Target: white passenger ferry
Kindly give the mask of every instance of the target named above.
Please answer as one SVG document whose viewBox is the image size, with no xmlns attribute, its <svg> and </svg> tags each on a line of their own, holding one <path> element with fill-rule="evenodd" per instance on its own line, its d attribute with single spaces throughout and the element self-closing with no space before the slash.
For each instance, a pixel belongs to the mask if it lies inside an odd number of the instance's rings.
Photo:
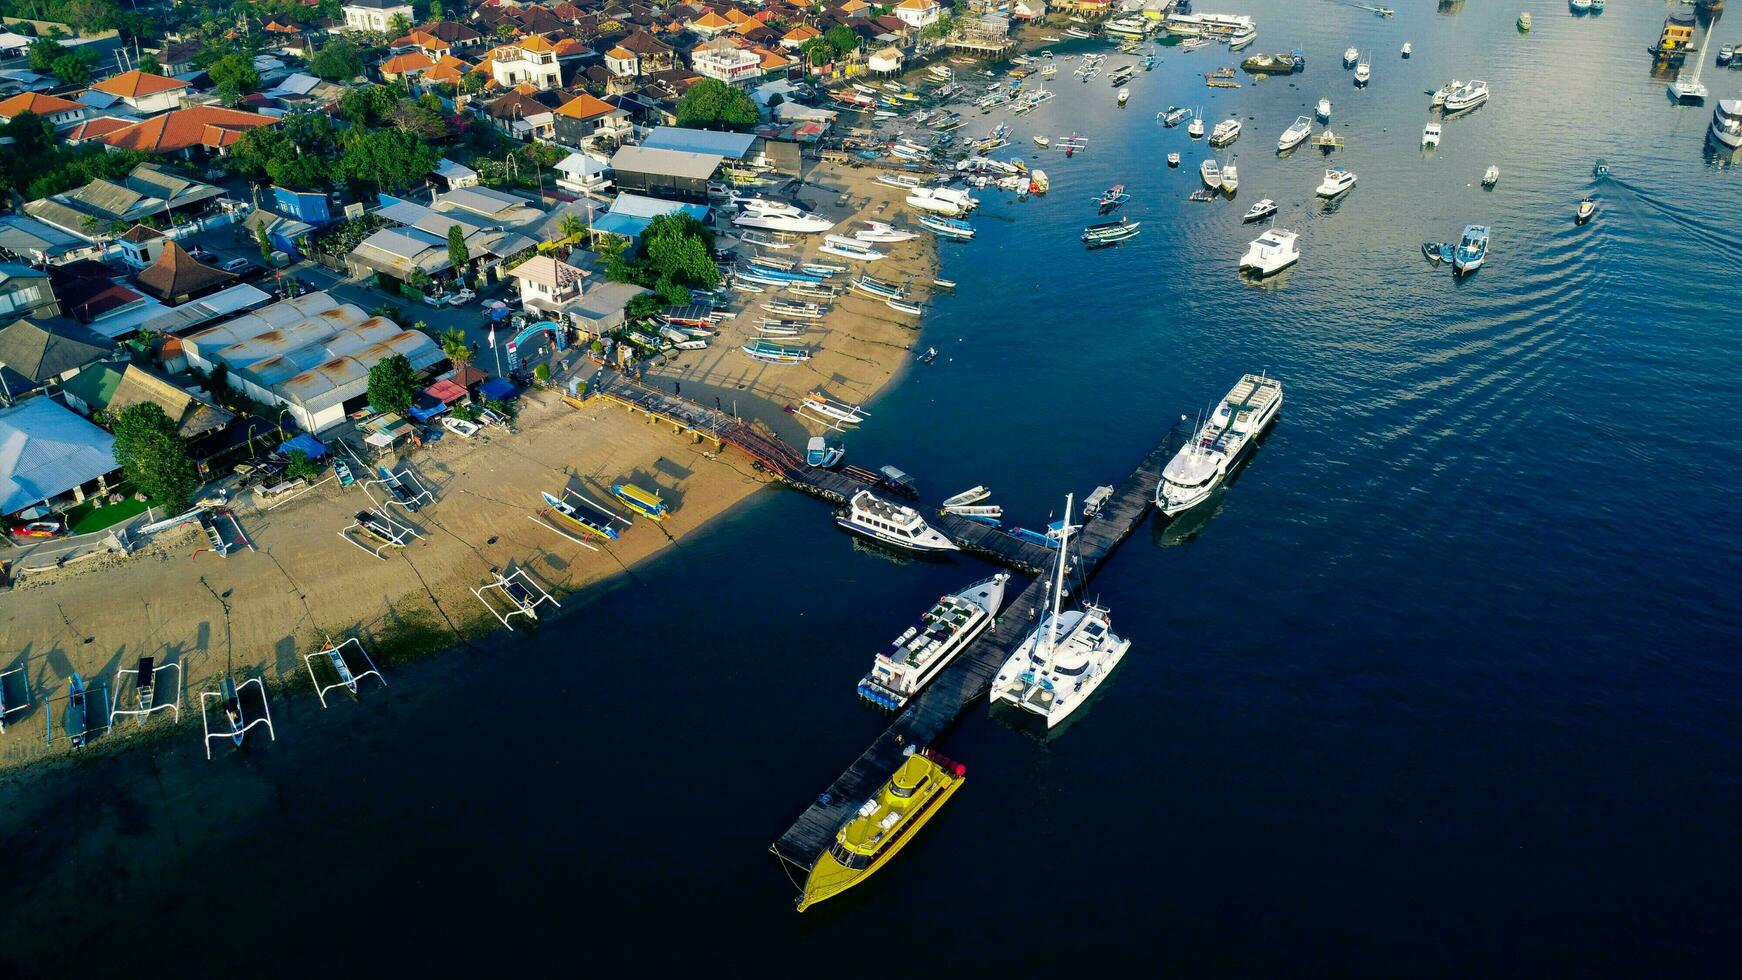
<svg viewBox="0 0 1742 980">
<path fill-rule="evenodd" d="M 929 525 L 914 509 L 882 500 L 869 491 L 861 490 L 854 495 L 846 509 L 837 513 L 836 522 L 842 527 L 868 537 L 908 550 L 919 552 L 943 552 L 959 550 L 950 539 Z"/>
<path fill-rule="evenodd" d="M 1155 493 L 1156 504 L 1165 515 L 1175 515 L 1202 503 L 1224 479 L 1229 471 L 1250 449 L 1278 414 L 1283 400 L 1282 387 L 1278 381 L 1262 375 L 1246 374 L 1229 392 L 1211 415 L 1165 467 Z"/>
<path fill-rule="evenodd" d="M 943 669 L 955 656 L 980 636 L 991 624 L 1001 606 L 1009 574 L 1001 573 L 941 598 L 921 618 L 876 655 L 871 671 L 858 683 L 858 694 L 870 702 L 891 710 L 899 710 Z"/>
</svg>

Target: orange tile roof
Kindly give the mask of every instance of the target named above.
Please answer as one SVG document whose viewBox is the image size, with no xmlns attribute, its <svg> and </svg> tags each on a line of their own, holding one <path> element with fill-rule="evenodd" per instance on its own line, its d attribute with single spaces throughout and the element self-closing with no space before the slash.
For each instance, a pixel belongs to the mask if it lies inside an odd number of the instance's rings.
<svg viewBox="0 0 1742 980">
<path fill-rule="evenodd" d="M 65 139 L 69 142 L 76 142 L 103 137 L 110 133 L 134 125 L 134 120 L 108 116 L 95 118 L 80 123 L 67 132 Z"/>
<path fill-rule="evenodd" d="M 233 143 L 242 131 L 259 126 L 277 124 L 277 119 L 256 114 L 209 106 L 201 106 L 169 112 L 105 135 L 104 141 L 113 147 L 151 152 L 171 152 L 201 145 L 221 148 Z"/>
<path fill-rule="evenodd" d="M 612 48 L 606 53 L 606 57 L 621 60 L 631 60 L 635 58 L 634 54 L 623 47 L 619 45 Z"/>
<path fill-rule="evenodd" d="M 444 54 L 438 59 L 433 67 L 423 73 L 423 80 L 434 82 L 458 82 L 465 72 L 471 68 L 467 62 L 451 55 Z"/>
<path fill-rule="evenodd" d="M 28 112 L 41 116 L 46 116 L 54 113 L 85 109 L 84 104 L 54 96 L 37 93 L 23 93 L 0 102 L 0 117 L 11 119 L 23 113 Z"/>
<path fill-rule="evenodd" d="M 726 19 L 730 21 L 734 24 L 741 24 L 746 20 L 751 19 L 749 15 L 736 8 L 728 8 L 725 15 Z"/>
<path fill-rule="evenodd" d="M 402 75 L 426 70 L 436 65 L 435 60 L 421 52 L 408 52 L 389 59 L 380 66 L 380 71 L 384 74 Z"/>
<path fill-rule="evenodd" d="M 690 22 L 690 26 L 695 27 L 713 29 L 725 29 L 732 26 L 731 22 L 711 11 L 709 11 L 701 17 Z"/>
<path fill-rule="evenodd" d="M 750 49 L 761 55 L 761 68 L 765 71 L 777 70 L 786 67 L 792 63 L 790 59 L 760 46 Z"/>
<path fill-rule="evenodd" d="M 133 98 L 142 97 L 187 87 L 187 83 L 174 79 L 133 70 L 92 85 L 92 89 L 122 98 Z"/>
<path fill-rule="evenodd" d="M 517 45 L 524 50 L 538 52 L 555 52 L 555 46 L 546 38 L 538 34 L 530 34 L 518 41 Z"/>
<path fill-rule="evenodd" d="M 581 93 L 555 111 L 558 115 L 581 120 L 595 118 L 615 111 L 611 105 L 587 93 Z"/>
<path fill-rule="evenodd" d="M 572 54 L 583 54 L 588 50 L 585 44 L 573 38 L 562 38 L 556 44 L 556 51 L 559 56 L 564 56 Z"/>
<path fill-rule="evenodd" d="M 822 32 L 816 28 L 805 24 L 800 24 L 793 28 L 783 36 L 782 40 L 798 43 L 820 36 Z"/>
</svg>

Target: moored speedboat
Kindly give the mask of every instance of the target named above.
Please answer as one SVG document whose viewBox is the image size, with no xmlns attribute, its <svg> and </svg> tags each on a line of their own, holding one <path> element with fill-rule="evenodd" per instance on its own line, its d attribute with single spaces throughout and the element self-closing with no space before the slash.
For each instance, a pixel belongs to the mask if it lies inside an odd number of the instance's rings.
<svg viewBox="0 0 1742 980">
<path fill-rule="evenodd" d="M 1252 206 L 1243 216 L 1243 222 L 1257 221 L 1276 213 L 1278 208 L 1274 201 L 1264 198 Z"/>
<path fill-rule="evenodd" d="M 965 778 L 965 767 L 929 751 L 920 751 L 909 754 L 889 780 L 838 829 L 828 849 L 820 855 L 810 871 L 796 906 L 801 912 L 812 905 L 846 891 L 874 873 L 910 841 L 960 787 Z"/>
<path fill-rule="evenodd" d="M 1168 167 L 1172 168 L 1176 168 L 1180 165 L 1181 157 L 1178 152 L 1170 152 L 1166 159 Z"/>
<path fill-rule="evenodd" d="M 1164 469 L 1155 494 L 1156 504 L 1165 516 L 1175 515 L 1202 503 L 1221 482 L 1233 466 L 1248 452 L 1279 412 L 1283 397 L 1281 383 L 1266 376 L 1247 374 L 1242 377 Z"/>
<path fill-rule="evenodd" d="M 899 710 L 959 653 L 987 630 L 1001 608 L 1009 575 L 1000 573 L 939 599 L 922 617 L 876 655 L 870 672 L 857 684 L 860 697 L 888 710 Z"/>
<path fill-rule="evenodd" d="M 1220 163 L 1214 158 L 1209 158 L 1200 163 L 1200 172 L 1203 183 L 1211 189 L 1220 189 L 1222 181 Z"/>
<path fill-rule="evenodd" d="M 1261 277 L 1268 276 L 1287 268 L 1299 261 L 1298 233 L 1279 229 L 1271 229 L 1250 243 L 1247 251 L 1240 261 L 1239 267 L 1241 271 L 1253 270 Z"/>
<path fill-rule="evenodd" d="M 1231 161 L 1221 169 L 1221 188 L 1230 195 L 1236 194 L 1238 187 L 1238 173 L 1236 165 Z"/>
<path fill-rule="evenodd" d="M 1424 127 L 1421 143 L 1422 147 L 1438 147 L 1442 134 L 1442 126 L 1437 122 L 1429 122 Z"/>
<path fill-rule="evenodd" d="M 1481 182 L 1484 187 L 1492 188 L 1500 178 L 1500 172 L 1497 165 L 1491 165 L 1485 172 Z"/>
<path fill-rule="evenodd" d="M 1459 244 L 1454 254 L 1453 263 L 1456 274 L 1460 276 L 1467 275 L 1478 270 L 1484 262 L 1489 242 L 1489 230 L 1488 226 L 1470 225 L 1465 228 Z"/>
<path fill-rule="evenodd" d="M 1329 121 L 1332 111 L 1332 102 L 1327 98 L 1319 98 L 1316 108 L 1316 113 L 1319 120 L 1325 122 Z"/>
<path fill-rule="evenodd" d="M 952 217 L 966 214 L 978 206 L 979 201 L 963 190 L 945 187 L 921 187 L 913 190 L 906 198 L 906 204 L 916 209 Z"/>
<path fill-rule="evenodd" d="M 1087 701 L 1113 671 L 1128 650 L 1131 642 L 1113 634 L 1107 609 L 1085 603 L 1081 610 L 1063 610 L 1063 601 L 1071 524 L 1071 498 L 1067 498 L 1065 517 L 1060 529 L 1055 580 L 1049 583 L 1050 611 L 1001 667 L 991 686 L 990 699 L 993 704 L 1008 704 L 1041 718 L 1049 730 L 1066 720 Z"/>
<path fill-rule="evenodd" d="M 1489 97 L 1489 88 L 1484 80 L 1472 80 L 1448 92 L 1443 105 L 1445 113 L 1451 114 L 1472 109 L 1486 102 Z"/>
<path fill-rule="evenodd" d="M 1285 152 L 1298 146 L 1309 138 L 1311 133 L 1311 120 L 1305 116 L 1299 116 L 1284 132 L 1278 140 L 1278 152 Z"/>
<path fill-rule="evenodd" d="M 1346 192 L 1355 185 L 1357 176 L 1354 172 L 1339 168 L 1326 169 L 1324 180 L 1316 190 L 1317 195 L 1324 198 L 1334 198 Z"/>
<path fill-rule="evenodd" d="M 1218 123 L 1214 128 L 1209 140 L 1210 145 L 1218 147 L 1227 146 L 1236 140 L 1241 132 L 1241 123 L 1236 119 L 1231 118 Z"/>
<path fill-rule="evenodd" d="M 1530 32 L 1532 25 L 1532 14 L 1528 11 L 1521 12 L 1517 20 L 1517 27 L 1520 32 Z"/>
<path fill-rule="evenodd" d="M 1343 61 L 1345 68 L 1353 68 L 1358 62 L 1359 55 L 1358 50 L 1355 46 L 1351 46 L 1345 50 L 1343 57 Z"/>
<path fill-rule="evenodd" d="M 1732 150 L 1742 148 L 1742 99 L 1724 99 L 1719 101 L 1708 130 L 1712 139 L 1721 145 Z"/>
<path fill-rule="evenodd" d="M 946 552 L 960 550 L 949 538 L 930 526 L 914 509 L 885 501 L 867 490 L 859 490 L 851 499 L 847 507 L 835 515 L 836 523 L 849 530 L 873 539 L 911 551 L 926 553 Z"/>
<path fill-rule="evenodd" d="M 1412 53 L 1412 46 L 1409 42 L 1405 42 L 1402 46 L 1401 51 L 1401 57 L 1406 59 L 1411 57 Z"/>
<path fill-rule="evenodd" d="M 1193 119 L 1188 125 L 1187 129 L 1188 135 L 1191 139 L 1196 140 L 1202 138 L 1205 133 L 1205 128 L 1203 123 L 1201 109 L 1193 114 Z"/>
<path fill-rule="evenodd" d="M 1355 71 L 1354 79 L 1356 84 L 1364 86 L 1371 80 L 1371 67 L 1369 61 L 1364 55 L 1357 65 Z"/>
<path fill-rule="evenodd" d="M 1117 97 L 1117 103 L 1122 106 L 1126 105 L 1130 97 L 1130 89 L 1123 87 L 1118 90 Z"/>
</svg>

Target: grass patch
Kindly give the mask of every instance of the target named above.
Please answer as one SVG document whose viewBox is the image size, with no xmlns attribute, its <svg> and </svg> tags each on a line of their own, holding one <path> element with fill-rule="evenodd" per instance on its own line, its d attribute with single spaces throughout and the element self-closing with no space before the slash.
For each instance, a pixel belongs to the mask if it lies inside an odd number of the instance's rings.
<svg viewBox="0 0 1742 980">
<path fill-rule="evenodd" d="M 149 500 L 141 501 L 128 497 L 119 503 L 96 507 L 94 500 L 88 500 L 67 510 L 65 517 L 72 534 L 83 534 L 105 529 L 128 520 L 147 511 L 155 503 Z"/>
</svg>

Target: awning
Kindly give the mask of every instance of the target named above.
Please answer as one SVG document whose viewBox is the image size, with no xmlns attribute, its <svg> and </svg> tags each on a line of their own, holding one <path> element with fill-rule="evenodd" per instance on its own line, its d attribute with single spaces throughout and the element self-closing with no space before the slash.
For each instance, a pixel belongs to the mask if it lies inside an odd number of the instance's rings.
<svg viewBox="0 0 1742 980">
<path fill-rule="evenodd" d="M 502 401 L 512 398 L 517 392 L 515 385 L 503 378 L 493 377 L 483 383 L 479 388 L 479 393 L 487 399 Z"/>
<path fill-rule="evenodd" d="M 424 390 L 425 394 L 446 404 L 450 404 L 466 397 L 467 391 L 463 386 L 447 379 L 439 379 Z"/>
<path fill-rule="evenodd" d="M 319 459 L 327 453 L 327 447 L 313 436 L 303 432 L 282 443 L 281 450 L 287 454 L 294 451 L 302 451 L 308 459 Z"/>
</svg>

